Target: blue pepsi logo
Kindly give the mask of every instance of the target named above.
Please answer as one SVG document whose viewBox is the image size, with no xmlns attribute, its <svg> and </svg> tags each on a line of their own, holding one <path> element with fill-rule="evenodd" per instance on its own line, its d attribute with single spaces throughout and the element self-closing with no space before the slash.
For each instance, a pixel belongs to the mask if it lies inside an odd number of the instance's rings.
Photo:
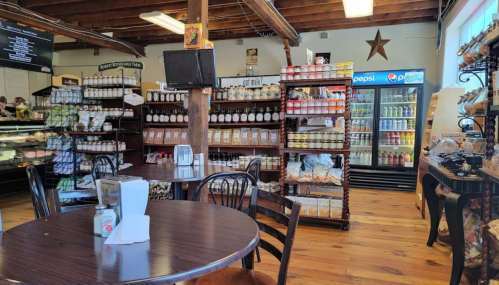
<svg viewBox="0 0 499 285">
<path fill-rule="evenodd" d="M 388 76 L 388 80 L 391 82 L 393 82 L 397 81 L 397 77 L 394 73 L 390 73 Z"/>
</svg>

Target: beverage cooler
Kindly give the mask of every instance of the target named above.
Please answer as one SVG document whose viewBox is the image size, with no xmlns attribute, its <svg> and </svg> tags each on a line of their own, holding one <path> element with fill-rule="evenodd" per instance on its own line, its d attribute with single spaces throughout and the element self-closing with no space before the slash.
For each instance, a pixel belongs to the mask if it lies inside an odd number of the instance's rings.
<svg viewBox="0 0 499 285">
<path fill-rule="evenodd" d="M 353 90 L 351 100 L 351 148 L 350 161 L 351 167 L 350 186 L 358 188 L 414 191 L 416 187 L 418 160 L 420 151 L 422 128 L 421 114 L 424 85 L 424 70 L 398 70 L 394 71 L 364 72 L 355 73 L 353 79 Z"/>
</svg>

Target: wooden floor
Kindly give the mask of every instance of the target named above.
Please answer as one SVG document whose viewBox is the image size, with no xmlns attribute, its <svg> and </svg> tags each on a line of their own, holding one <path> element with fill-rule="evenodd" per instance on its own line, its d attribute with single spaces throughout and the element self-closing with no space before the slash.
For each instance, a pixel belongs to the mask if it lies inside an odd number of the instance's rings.
<svg viewBox="0 0 499 285">
<path fill-rule="evenodd" d="M 351 226 L 348 232 L 337 229 L 303 226 L 298 227 L 288 274 L 288 285 L 337 284 L 360 284 L 379 285 L 402 284 L 432 285 L 449 284 L 451 265 L 450 253 L 451 249 L 450 245 L 436 243 L 432 248 L 426 246 L 429 229 L 429 223 L 421 218 L 419 212 L 414 205 L 414 193 L 353 189 L 351 193 Z M 0 210 L 2 215 L 4 231 L 34 218 L 30 196 L 26 194 L 0 199 Z M 255 265 L 257 269 L 277 278 L 278 264 L 275 258 L 261 250 L 263 262 Z M 476 278 L 464 276 L 461 284 L 477 284 Z M 476 272 L 466 270 L 465 275 L 477 275 Z"/>
</svg>

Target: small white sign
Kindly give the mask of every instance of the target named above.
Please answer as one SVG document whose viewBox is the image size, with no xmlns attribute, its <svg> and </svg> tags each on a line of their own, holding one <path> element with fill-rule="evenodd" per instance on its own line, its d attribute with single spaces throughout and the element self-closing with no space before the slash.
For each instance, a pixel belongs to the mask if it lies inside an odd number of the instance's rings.
<svg viewBox="0 0 499 285">
<path fill-rule="evenodd" d="M 413 162 L 404 162 L 404 166 L 407 167 L 413 167 Z"/>
<path fill-rule="evenodd" d="M 135 106 L 136 106 L 144 104 L 144 100 L 143 96 L 133 93 L 134 94 L 129 94 L 124 96 L 124 99 L 125 103 Z"/>
<path fill-rule="evenodd" d="M 270 86 L 270 84 L 276 84 L 279 82 L 280 78 L 279 76 L 256 76 L 254 77 L 237 77 L 225 78 L 221 78 L 221 86 L 222 88 L 226 88 L 231 86 L 236 86 L 241 85 L 247 88 L 261 88 L 265 84 Z"/>
</svg>

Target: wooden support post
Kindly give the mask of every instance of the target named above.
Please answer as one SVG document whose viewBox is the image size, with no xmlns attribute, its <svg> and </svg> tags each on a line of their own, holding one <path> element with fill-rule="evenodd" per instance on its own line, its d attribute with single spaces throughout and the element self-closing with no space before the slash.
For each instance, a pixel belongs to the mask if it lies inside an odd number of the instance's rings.
<svg viewBox="0 0 499 285">
<path fill-rule="evenodd" d="M 283 39 L 284 43 L 284 48 L 286 55 L 287 64 L 288 66 L 292 66 L 292 63 L 290 51 L 289 40 L 287 39 Z"/>
<path fill-rule="evenodd" d="M 194 154 L 199 153 L 204 153 L 204 162 L 207 166 L 208 154 L 208 105 L 209 95 L 202 94 L 202 89 L 191 89 L 189 92 L 189 120 L 188 124 L 189 132 L 189 142 L 192 148 Z M 202 36 L 204 39 L 208 39 L 208 0 L 188 0 L 188 23 L 202 23 L 203 28 L 202 32 Z M 199 183 L 189 182 L 188 199 L 191 200 L 196 188 Z M 200 201 L 206 202 L 208 197 L 202 194 L 200 197 Z"/>
</svg>

